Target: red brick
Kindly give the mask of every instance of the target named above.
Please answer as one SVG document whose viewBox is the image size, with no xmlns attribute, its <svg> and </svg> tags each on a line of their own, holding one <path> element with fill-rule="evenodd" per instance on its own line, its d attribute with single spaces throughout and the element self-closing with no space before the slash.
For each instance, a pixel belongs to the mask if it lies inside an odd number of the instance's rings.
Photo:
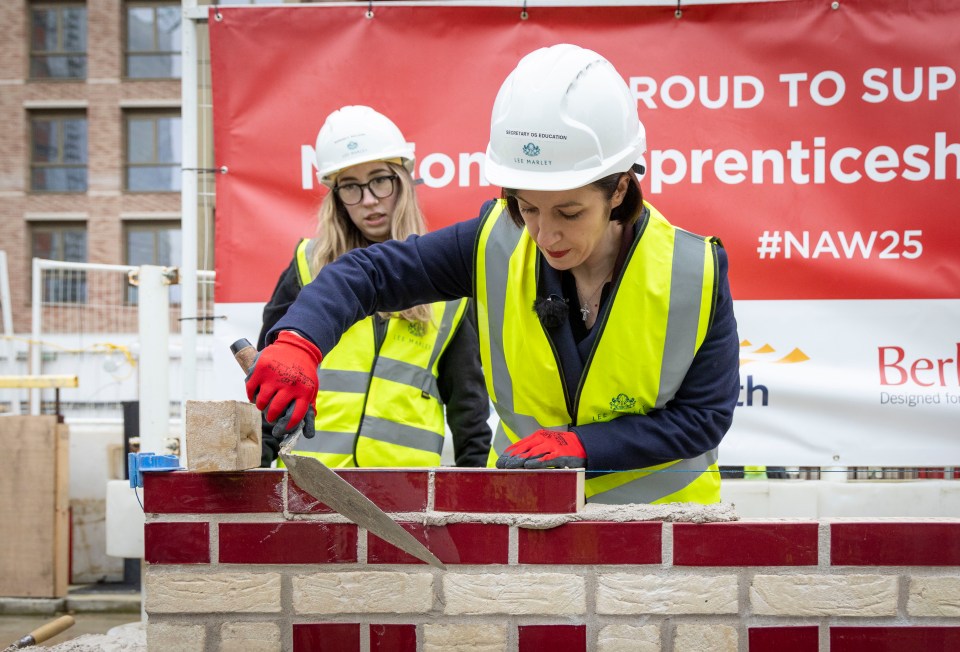
<svg viewBox="0 0 960 652">
<path fill-rule="evenodd" d="M 662 558 L 661 547 L 662 524 L 658 522 L 597 522 L 585 521 L 568 523 L 551 529 L 536 529 L 520 528 L 518 537 L 519 563 L 534 564 L 660 564 Z"/>
<path fill-rule="evenodd" d="M 749 639 L 748 652 L 818 652 L 819 646 L 819 626 L 797 626 L 795 627 L 774 627 L 750 628 L 748 633 Z"/>
<path fill-rule="evenodd" d="M 371 624 L 369 628 L 370 634 L 370 652 L 416 652 L 417 646 L 416 625 L 410 624 Z"/>
<path fill-rule="evenodd" d="M 322 624 L 293 624 L 293 652 L 360 652 L 360 623 L 324 623 Z"/>
<path fill-rule="evenodd" d="M 437 470 L 435 477 L 435 509 L 439 511 L 499 513 L 575 513 L 578 508 L 578 470 L 551 470 L 543 471 L 478 469 L 474 470 Z"/>
<path fill-rule="evenodd" d="M 808 566 L 818 564 L 818 523 L 676 523 L 673 527 L 673 563 L 677 566 Z"/>
<path fill-rule="evenodd" d="M 357 562 L 357 526 L 353 524 L 310 522 L 288 522 L 284 523 L 221 523 L 219 527 L 219 559 L 221 563 L 262 564 L 292 564 L 353 563 Z"/>
<path fill-rule="evenodd" d="M 520 625 L 518 629 L 519 641 L 518 652 L 542 652 L 546 650 L 550 652 L 586 652 L 586 625 Z"/>
<path fill-rule="evenodd" d="M 831 565 L 872 566 L 960 566 L 960 523 L 914 522 L 910 523 L 859 522 L 855 523 L 831 523 Z"/>
<path fill-rule="evenodd" d="M 283 508 L 282 491 L 283 472 L 263 470 L 223 473 L 151 472 L 143 474 L 144 496 L 144 510 L 148 513 L 246 513 L 281 512 Z"/>
<path fill-rule="evenodd" d="M 406 471 L 371 469 L 337 469 L 336 473 L 357 489 L 381 509 L 388 512 L 409 512 L 426 511 L 429 476 L 429 471 Z M 296 485 L 291 479 L 288 488 L 288 508 L 291 513 L 330 513 L 332 510 Z"/>
<path fill-rule="evenodd" d="M 508 544 L 509 528 L 505 525 L 474 523 L 455 523 L 442 526 L 426 526 L 414 523 L 400 523 L 404 528 L 420 541 L 445 564 L 506 564 L 508 560 Z M 425 563 L 370 533 L 368 537 L 368 563 Z"/>
<path fill-rule="evenodd" d="M 210 559 L 209 524 L 205 522 L 163 522 L 163 523 L 147 523 L 144 528 L 144 560 L 152 564 L 208 564 Z"/>
<path fill-rule="evenodd" d="M 960 627 L 830 627 L 830 652 L 903 652 L 922 651 L 927 652 L 940 651 L 944 652 L 960 649 Z"/>
</svg>

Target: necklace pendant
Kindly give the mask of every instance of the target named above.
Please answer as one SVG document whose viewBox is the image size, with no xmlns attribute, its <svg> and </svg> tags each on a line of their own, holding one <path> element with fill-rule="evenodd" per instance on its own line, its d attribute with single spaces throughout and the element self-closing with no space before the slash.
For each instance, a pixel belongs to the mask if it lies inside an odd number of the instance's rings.
<svg viewBox="0 0 960 652">
<path fill-rule="evenodd" d="M 580 309 L 581 315 L 582 313 L 582 318 L 584 322 L 588 320 L 587 319 L 590 313 L 590 311 L 588 307 L 582 306 Z"/>
</svg>

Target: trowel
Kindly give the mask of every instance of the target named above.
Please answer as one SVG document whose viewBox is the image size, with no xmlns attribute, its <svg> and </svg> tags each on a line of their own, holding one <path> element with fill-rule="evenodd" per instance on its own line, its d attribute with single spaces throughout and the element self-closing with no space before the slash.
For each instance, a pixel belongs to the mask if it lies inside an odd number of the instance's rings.
<svg viewBox="0 0 960 652">
<path fill-rule="evenodd" d="M 431 551 L 360 492 L 319 460 L 311 456 L 297 455 L 293 451 L 302 433 L 302 424 L 284 441 L 279 454 L 291 477 L 299 487 L 341 515 L 375 535 L 426 563 L 445 570 L 445 566 Z M 250 373 L 258 353 L 247 339 L 243 338 L 231 344 L 231 351 L 245 373 Z"/>
</svg>

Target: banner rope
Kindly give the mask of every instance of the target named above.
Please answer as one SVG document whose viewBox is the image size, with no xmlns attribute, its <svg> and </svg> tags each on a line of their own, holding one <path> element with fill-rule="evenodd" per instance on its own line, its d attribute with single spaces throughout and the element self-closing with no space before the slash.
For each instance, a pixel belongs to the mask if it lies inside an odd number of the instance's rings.
<svg viewBox="0 0 960 652">
<path fill-rule="evenodd" d="M 521 20 L 526 20 L 530 17 L 529 16 L 527 9 L 527 0 L 523 0 L 522 10 L 521 11 L 520 16 Z"/>
<path fill-rule="evenodd" d="M 680 19 L 682 16 L 681 4 L 681 0 L 677 0 L 677 3 L 675 13 L 675 18 Z"/>
</svg>

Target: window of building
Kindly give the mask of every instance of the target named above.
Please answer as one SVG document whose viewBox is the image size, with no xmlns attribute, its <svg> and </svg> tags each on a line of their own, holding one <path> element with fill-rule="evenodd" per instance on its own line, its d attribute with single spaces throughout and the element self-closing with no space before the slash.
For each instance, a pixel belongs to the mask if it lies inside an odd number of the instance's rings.
<svg viewBox="0 0 960 652">
<path fill-rule="evenodd" d="M 34 79 L 85 79 L 87 72 L 87 13 L 84 5 L 69 3 L 58 4 L 44 3 L 36 3 L 31 6 L 30 59 L 30 77 Z"/>
<path fill-rule="evenodd" d="M 52 260 L 74 262 L 87 262 L 87 229 L 84 223 L 71 222 L 69 223 L 48 223 L 36 224 L 31 227 L 31 235 L 32 257 Z M 87 295 L 87 281 L 85 272 L 81 270 L 50 270 L 43 275 L 42 299 L 44 303 L 85 303 Z"/>
<path fill-rule="evenodd" d="M 167 2 L 128 2 L 126 8 L 126 74 L 128 78 L 149 79 L 181 78 L 181 9 L 180 2 Z"/>
<path fill-rule="evenodd" d="M 182 260 L 182 234 L 180 221 L 151 221 L 149 222 L 126 222 L 125 227 L 125 263 L 129 265 L 155 265 L 169 267 L 180 267 Z M 181 287 L 173 284 L 170 288 L 170 304 L 180 304 Z M 137 287 L 129 286 L 127 292 L 127 301 L 132 304 L 137 303 Z"/>
<path fill-rule="evenodd" d="M 181 187 L 181 118 L 178 113 L 128 112 L 125 117 L 126 127 L 126 189 L 130 191 L 179 191 Z"/>
<path fill-rule="evenodd" d="M 35 114 L 31 116 L 31 190 L 38 191 L 65 192 L 82 192 L 87 190 L 87 120 L 85 114 L 74 112 Z"/>
</svg>

